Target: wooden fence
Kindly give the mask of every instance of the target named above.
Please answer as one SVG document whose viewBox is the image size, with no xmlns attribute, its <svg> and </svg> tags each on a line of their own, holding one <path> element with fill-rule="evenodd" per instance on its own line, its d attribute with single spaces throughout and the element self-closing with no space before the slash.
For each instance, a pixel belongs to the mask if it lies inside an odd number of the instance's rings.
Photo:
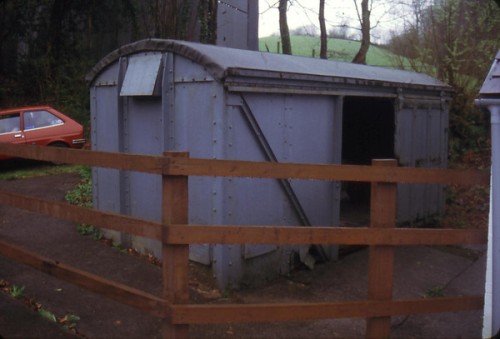
<svg viewBox="0 0 500 339">
<path fill-rule="evenodd" d="M 0 255 L 38 269 L 53 276 L 164 319 L 163 336 L 167 338 L 188 338 L 189 324 L 295 321 L 334 318 L 367 318 L 366 338 L 389 337 L 391 316 L 482 309 L 483 295 L 418 299 L 393 300 L 392 293 L 394 257 L 395 246 L 410 245 L 440 245 L 483 244 L 487 242 L 487 230 L 467 229 L 420 229 L 396 228 L 396 183 L 424 183 L 470 185 L 489 185 L 489 173 L 476 171 L 411 168 L 396 167 L 395 160 L 375 160 L 371 166 L 300 164 L 198 159 L 190 159 L 186 153 L 167 153 L 163 156 L 149 156 L 4 144 L 0 144 L 0 154 L 49 161 L 144 172 L 162 175 L 162 195 L 163 213 L 161 223 L 30 197 L 0 191 L 0 203 L 73 221 L 160 240 L 162 244 L 163 295 L 159 297 L 68 266 L 53 259 L 40 256 L 0 239 Z M 189 244 L 198 243 L 239 244 L 330 244 L 369 245 L 368 300 L 314 303 L 201 305 L 189 304 L 188 275 Z M 358 228 L 270 226 L 188 225 L 188 176 L 205 176 L 311 179 L 372 182 L 370 226 Z"/>
</svg>

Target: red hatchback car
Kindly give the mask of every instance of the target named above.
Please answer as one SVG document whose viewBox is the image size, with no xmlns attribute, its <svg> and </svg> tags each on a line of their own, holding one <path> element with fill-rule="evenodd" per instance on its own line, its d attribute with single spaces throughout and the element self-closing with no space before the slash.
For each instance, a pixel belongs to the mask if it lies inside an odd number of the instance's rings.
<svg viewBox="0 0 500 339">
<path fill-rule="evenodd" d="M 83 135 L 83 126 L 56 110 L 48 106 L 33 106 L 28 107 L 0 110 L 0 142 L 4 143 L 27 144 L 46 146 L 68 147 L 75 148 L 82 148 L 85 142 Z M 0 160 L 6 159 L 12 157 L 0 155 Z"/>
</svg>

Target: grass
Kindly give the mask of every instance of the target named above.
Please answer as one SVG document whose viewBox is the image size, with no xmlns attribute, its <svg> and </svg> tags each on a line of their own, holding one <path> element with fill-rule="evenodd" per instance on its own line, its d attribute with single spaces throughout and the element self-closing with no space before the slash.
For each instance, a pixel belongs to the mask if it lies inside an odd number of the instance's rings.
<svg viewBox="0 0 500 339">
<path fill-rule="evenodd" d="M 91 208 L 93 207 L 93 196 L 91 171 L 91 167 L 80 167 L 79 171 L 78 171 L 82 179 L 81 180 L 80 184 L 79 184 L 65 195 L 65 200 L 69 203 L 80 207 Z M 77 230 L 80 235 L 87 236 L 91 236 L 95 240 L 99 240 L 103 239 L 103 234 L 100 229 L 88 224 L 82 223 L 77 226 Z"/>
<path fill-rule="evenodd" d="M 48 163 L 40 162 L 32 162 L 28 163 L 25 163 L 20 166 L 14 166 L 10 164 L 0 164 L 1 168 L 0 175 L 0 180 L 14 180 L 45 176 L 50 175 L 68 173 L 76 173 L 81 170 L 81 166 L 71 165 L 60 165 L 56 166 L 52 164 Z"/>
<path fill-rule="evenodd" d="M 44 318 L 52 322 L 57 322 L 57 319 L 55 315 L 51 312 L 45 309 L 41 308 L 38 311 L 39 314 Z"/>
<path fill-rule="evenodd" d="M 26 287 L 22 286 L 13 285 L 10 290 L 10 294 L 12 298 L 18 299 L 22 298 L 24 294 L 24 290 L 25 288 Z"/>
<path fill-rule="evenodd" d="M 82 179 L 81 183 L 79 184 L 65 195 L 65 200 L 70 203 L 77 206 L 91 208 L 92 206 L 92 192 L 91 171 L 91 167 L 86 167 L 80 166 L 77 171 L 80 175 Z"/>
<path fill-rule="evenodd" d="M 359 49 L 360 45 L 359 41 L 336 39 L 328 39 L 328 58 L 332 60 L 347 62 L 351 62 L 355 55 Z M 312 57 L 313 55 L 318 58 L 320 49 L 320 42 L 319 37 L 303 36 L 291 36 L 292 51 L 294 55 Z M 367 64 L 371 65 L 387 67 L 393 67 L 395 56 L 387 50 L 378 46 L 372 45 L 369 49 L 367 56 Z M 277 49 L 280 36 L 271 36 L 259 39 L 259 47 L 260 51 L 268 51 L 274 53 L 278 53 Z"/>
<path fill-rule="evenodd" d="M 90 236 L 95 240 L 101 240 L 104 236 L 102 232 L 97 228 L 91 225 L 85 224 L 79 224 L 77 227 L 77 232 L 81 235 L 86 236 Z"/>
<path fill-rule="evenodd" d="M 34 299 L 26 296 L 25 293 L 25 287 L 23 286 L 12 285 L 5 280 L 1 279 L 0 282 L 0 293 L 5 293 L 9 295 L 13 298 L 21 301 L 25 305 L 31 309 L 36 312 L 42 317 L 52 322 L 59 324 L 67 330 L 71 331 L 73 333 L 78 334 L 76 327 L 80 317 L 76 315 L 72 314 L 66 314 L 62 317 L 58 317 L 52 312 L 42 307 L 42 304 L 38 302 Z"/>
<path fill-rule="evenodd" d="M 444 297 L 445 295 L 443 286 L 435 286 L 437 287 L 430 288 L 426 290 L 424 294 L 424 298 L 437 298 Z"/>
</svg>

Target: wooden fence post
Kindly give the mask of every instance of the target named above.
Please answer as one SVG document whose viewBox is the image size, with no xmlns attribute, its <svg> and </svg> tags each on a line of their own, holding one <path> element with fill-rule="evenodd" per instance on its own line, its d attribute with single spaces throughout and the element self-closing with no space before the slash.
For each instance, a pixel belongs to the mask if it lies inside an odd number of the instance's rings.
<svg viewBox="0 0 500 339">
<path fill-rule="evenodd" d="M 391 300 L 393 291 L 394 251 L 394 246 L 370 246 L 369 251 L 368 286 L 368 300 Z M 372 183 L 371 188 L 370 217 L 370 228 L 394 228 L 396 224 L 397 183 Z M 385 317 L 367 318 L 366 338 L 388 338 L 390 335 L 391 321 L 391 317 Z M 396 160 L 391 159 L 383 160 L 372 160 L 372 166 L 394 167 L 398 166 Z"/>
<path fill-rule="evenodd" d="M 189 269 L 189 245 L 170 245 L 165 242 L 165 235 L 162 242 L 163 295 L 169 304 L 187 304 L 189 301 L 188 277 Z M 188 224 L 188 177 L 184 176 L 180 176 L 162 175 L 162 223 L 164 227 L 174 224 Z M 172 324 L 171 319 L 165 319 L 163 326 L 163 338 L 188 338 L 189 325 L 178 325 Z M 188 153 L 184 152 L 165 152 L 164 157 L 188 157 Z"/>
</svg>

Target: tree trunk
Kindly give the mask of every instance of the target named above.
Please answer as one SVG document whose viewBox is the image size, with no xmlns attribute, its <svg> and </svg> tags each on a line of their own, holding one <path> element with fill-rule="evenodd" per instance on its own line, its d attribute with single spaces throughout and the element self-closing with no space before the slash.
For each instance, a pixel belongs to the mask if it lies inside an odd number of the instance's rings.
<svg viewBox="0 0 500 339">
<path fill-rule="evenodd" d="M 175 39 L 177 36 L 177 0 L 166 0 L 164 4 L 164 20 L 160 20 L 161 24 L 159 31 L 163 31 L 165 33 L 159 35 L 163 37 Z"/>
<path fill-rule="evenodd" d="M 200 24 L 198 18 L 198 11 L 200 4 L 199 5 L 200 0 L 193 0 L 191 1 L 185 1 L 180 4 L 181 8 L 180 9 L 182 21 L 180 24 L 178 23 L 180 26 L 177 38 L 182 40 L 193 41 L 200 41 Z"/>
<path fill-rule="evenodd" d="M 370 12 L 368 4 L 369 0 L 362 0 L 361 7 L 362 10 L 360 18 L 361 30 L 362 34 L 361 45 L 359 50 L 352 61 L 353 63 L 362 64 L 366 64 L 366 57 L 370 44 Z"/>
<path fill-rule="evenodd" d="M 177 0 L 178 12 L 176 38 L 181 40 L 194 41 L 212 44 L 216 44 L 217 40 L 217 14 L 218 0 Z"/>
<path fill-rule="evenodd" d="M 325 20 L 324 12 L 325 6 L 325 0 L 320 0 L 319 14 L 320 34 L 320 41 L 321 45 L 320 50 L 320 58 L 323 59 L 327 59 L 327 34 Z"/>
<path fill-rule="evenodd" d="M 288 0 L 280 0 L 279 3 L 279 17 L 280 33 L 282 42 L 282 46 L 283 54 L 287 54 L 291 55 L 292 53 L 289 30 L 287 20 L 287 8 Z"/>
<path fill-rule="evenodd" d="M 212 44 L 215 44 L 217 39 L 217 7 L 218 3 L 217 0 L 200 0 L 198 8 L 198 21 L 200 24 L 200 42 Z"/>
</svg>

